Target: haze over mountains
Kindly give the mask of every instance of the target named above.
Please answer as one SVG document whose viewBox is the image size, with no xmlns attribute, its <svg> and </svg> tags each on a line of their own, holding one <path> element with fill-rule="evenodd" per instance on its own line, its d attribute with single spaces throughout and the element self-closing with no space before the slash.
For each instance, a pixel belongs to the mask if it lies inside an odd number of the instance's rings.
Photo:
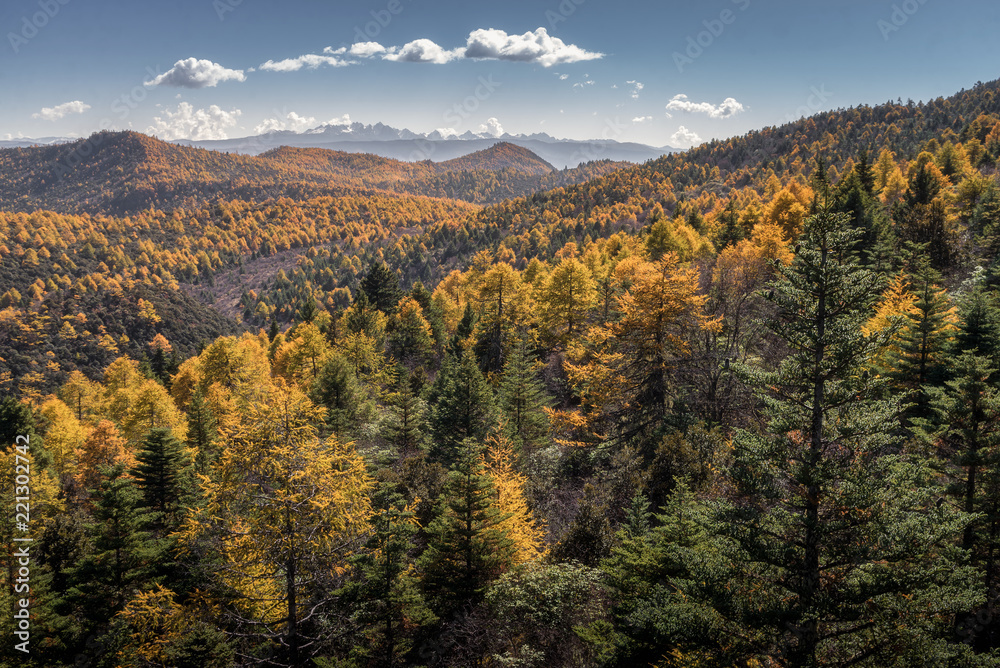
<svg viewBox="0 0 1000 668">
<path fill-rule="evenodd" d="M 450 198 L 483 204 L 586 181 L 632 165 L 631 163 L 596 160 L 572 169 L 559 170 L 526 148 L 508 142 L 494 141 L 485 148 L 449 160 L 409 162 L 374 155 L 325 149 L 283 146 L 251 155 L 181 145 L 128 131 L 97 133 L 86 139 L 33 147 L 0 148 L 0 210 L 28 210 L 43 208 L 64 213 L 133 213 L 149 208 L 197 207 L 206 200 L 235 199 L 301 198 L 380 191 L 391 193 Z M 469 150 L 471 142 L 460 141 L 447 143 Z"/>
<path fill-rule="evenodd" d="M 511 134 L 496 126 L 493 131 L 456 133 L 438 130 L 428 133 L 416 133 L 406 129 L 397 129 L 381 123 L 367 124 L 345 121 L 325 123 L 305 131 L 275 130 L 252 136 L 227 139 L 203 140 L 177 139 L 172 142 L 181 145 L 254 155 L 284 146 L 303 148 L 321 148 L 352 153 L 367 153 L 402 161 L 417 162 L 428 160 L 437 162 L 450 160 L 489 148 L 500 142 L 510 143 L 527 149 L 558 169 L 570 168 L 596 160 L 624 161 L 639 163 L 679 150 L 669 146 L 655 147 L 638 143 L 616 141 L 613 137 L 621 132 L 615 121 L 609 120 L 604 134 L 610 137 L 586 141 L 555 138 L 545 133 Z M 0 149 L 73 142 L 76 138 L 44 137 L 39 139 L 26 138 L 0 141 Z"/>
</svg>

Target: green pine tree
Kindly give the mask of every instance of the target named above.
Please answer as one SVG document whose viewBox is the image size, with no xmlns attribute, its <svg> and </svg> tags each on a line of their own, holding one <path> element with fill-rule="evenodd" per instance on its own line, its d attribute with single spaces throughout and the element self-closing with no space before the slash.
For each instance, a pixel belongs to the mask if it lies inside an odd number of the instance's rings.
<svg viewBox="0 0 1000 668">
<path fill-rule="evenodd" d="M 915 311 L 908 314 L 899 331 L 895 350 L 890 357 L 891 368 L 889 375 L 897 388 L 906 392 L 913 405 L 907 409 L 904 420 L 907 425 L 914 418 L 926 418 L 929 414 L 929 386 L 940 385 L 944 378 L 946 356 L 949 346 L 949 331 L 948 314 L 950 306 L 944 292 L 939 287 L 941 276 L 930 264 L 925 256 L 918 255 L 909 274 L 912 293 L 916 296 Z"/>
<path fill-rule="evenodd" d="M 355 642 L 352 657 L 363 665 L 387 668 L 404 665 L 403 658 L 412 647 L 412 633 L 414 628 L 434 621 L 434 616 L 425 605 L 416 580 L 411 573 L 409 555 L 413 548 L 413 537 L 417 531 L 414 512 L 406 507 L 405 500 L 390 484 L 382 483 L 373 494 L 371 532 L 364 551 L 352 560 L 359 575 L 340 593 L 355 606 L 352 621 L 360 626 L 360 642 Z"/>
<path fill-rule="evenodd" d="M 485 469 L 482 446 L 472 439 L 465 439 L 459 448 L 443 494 L 439 500 L 437 516 L 428 529 L 428 545 L 418 563 L 423 575 L 423 589 L 434 612 L 442 618 L 466 604 L 480 601 L 488 583 L 509 568 L 514 558 L 514 544 L 500 525 L 505 518 L 495 505 L 495 487 Z"/>
<path fill-rule="evenodd" d="M 136 486 L 142 497 L 141 505 L 154 514 L 153 525 L 155 532 L 160 533 L 178 528 L 181 520 L 182 499 L 192 490 L 191 466 L 182 444 L 166 428 L 155 428 L 149 432 L 136 456 L 137 463 L 132 472 Z"/>
<path fill-rule="evenodd" d="M 403 293 L 399 285 L 399 277 L 382 262 L 377 262 L 371 266 L 368 272 L 361 281 L 360 286 L 374 307 L 387 315 L 393 314 Z"/>
<path fill-rule="evenodd" d="M 728 594 L 738 601 L 742 626 L 759 634 L 757 658 L 765 655 L 780 666 L 858 665 L 885 666 L 910 665 L 929 656 L 942 663 L 968 648 L 946 642 L 954 615 L 982 599 L 956 544 L 970 516 L 934 501 L 938 493 L 930 468 L 917 458 L 899 455 L 893 434 L 899 407 L 883 398 L 882 379 L 863 373 L 863 367 L 886 343 L 891 331 L 866 337 L 861 330 L 883 288 L 880 276 L 858 264 L 851 250 L 858 235 L 845 214 L 822 214 L 808 219 L 794 263 L 780 272 L 770 297 L 778 312 L 767 324 L 790 352 L 775 370 L 742 369 L 745 379 L 763 401 L 769 421 L 767 431 L 738 430 L 733 437 L 732 500 L 718 500 L 717 527 L 732 543 L 731 559 L 737 571 Z"/>
<path fill-rule="evenodd" d="M 499 391 L 499 404 L 504 416 L 509 434 L 517 446 L 529 451 L 543 446 L 547 441 L 549 421 L 544 409 L 551 401 L 533 368 L 534 360 L 526 340 L 522 337 L 511 348 L 511 352 L 502 373 Z"/>
<path fill-rule="evenodd" d="M 457 452 L 466 439 L 483 441 L 496 422 L 496 413 L 494 395 L 477 364 L 474 353 L 467 349 L 459 360 L 450 359 L 445 362 L 432 389 L 432 398 L 435 404 L 431 419 L 434 441 L 430 455 L 433 460 L 448 464 L 454 461 Z"/>
<path fill-rule="evenodd" d="M 988 593 L 992 603 L 1000 592 L 1000 484 L 1000 389 L 988 382 L 997 369 L 985 358 L 966 351 L 953 361 L 954 379 L 947 382 L 944 388 L 935 388 L 932 392 L 932 419 L 918 421 L 917 432 L 942 459 L 943 468 L 951 481 L 948 491 L 957 506 L 967 513 L 978 515 L 965 528 L 961 543 L 979 574 L 982 585 Z M 1000 622 L 992 618 L 993 603 L 966 611 L 957 622 L 958 633 L 982 652 L 1000 647 Z"/>
</svg>

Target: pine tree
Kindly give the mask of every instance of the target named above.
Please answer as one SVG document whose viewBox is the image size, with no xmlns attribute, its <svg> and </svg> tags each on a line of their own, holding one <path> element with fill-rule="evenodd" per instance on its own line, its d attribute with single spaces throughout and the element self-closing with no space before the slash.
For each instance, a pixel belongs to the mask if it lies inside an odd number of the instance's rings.
<svg viewBox="0 0 1000 668">
<path fill-rule="evenodd" d="M 216 460 L 219 454 L 217 446 L 217 422 L 209 404 L 205 400 L 200 390 L 195 390 L 187 410 L 188 425 L 187 444 L 196 454 L 195 467 L 197 473 L 204 474 Z"/>
<path fill-rule="evenodd" d="M 951 481 L 949 492 L 957 506 L 967 513 L 978 514 L 965 528 L 961 543 L 979 574 L 983 586 L 993 600 L 1000 588 L 1000 497 L 1000 390 L 988 382 L 997 369 L 985 358 L 966 351 L 953 361 L 954 379 L 947 382 L 945 388 L 934 388 L 931 392 L 932 419 L 917 421 L 917 432 L 939 457 L 944 459 L 944 467 Z M 957 621 L 957 630 L 981 652 L 1000 647 L 1000 624 L 991 618 L 992 604 L 965 611 Z"/>
<path fill-rule="evenodd" d="M 361 281 L 360 287 L 376 309 L 387 315 L 395 313 L 397 305 L 403 295 L 397 275 L 382 262 L 377 262 L 370 267 L 368 272 Z"/>
<path fill-rule="evenodd" d="M 403 367 L 398 374 L 396 391 L 389 394 L 388 400 L 391 417 L 385 429 L 385 437 L 402 455 L 425 449 L 428 439 L 427 406 L 425 401 L 414 391 L 409 374 Z"/>
<path fill-rule="evenodd" d="M 954 327 L 954 313 L 943 290 L 939 288 L 940 274 L 923 258 L 918 258 L 910 274 L 911 291 L 916 297 L 913 307 L 907 315 L 895 341 L 895 350 L 890 356 L 891 369 L 889 375 L 898 387 L 907 391 L 914 405 L 907 410 L 905 418 L 907 423 L 915 417 L 924 418 L 928 416 L 929 386 L 938 385 L 943 381 L 945 361 Z"/>
<path fill-rule="evenodd" d="M 142 447 L 135 455 L 136 462 L 132 473 L 142 497 L 142 505 L 155 515 L 154 526 L 161 531 L 178 528 L 180 520 L 179 513 L 183 497 L 189 492 L 193 482 L 190 473 L 191 462 L 182 444 L 166 429 L 158 428 L 151 431 L 147 436 Z"/>
<path fill-rule="evenodd" d="M 532 450 L 544 445 L 547 441 L 549 420 L 544 410 L 551 402 L 533 368 L 533 361 L 526 338 L 521 337 L 511 348 L 511 352 L 501 376 L 499 392 L 499 404 L 505 418 L 507 430 L 517 447 L 523 450 Z"/>
<path fill-rule="evenodd" d="M 1000 367 L 1000 308 L 997 307 L 995 295 L 978 286 L 962 300 L 959 311 L 960 323 L 954 339 L 953 347 L 955 354 L 970 352 L 990 360 L 991 366 Z"/>
<path fill-rule="evenodd" d="M 66 572 L 71 586 L 66 598 L 72 610 L 71 615 L 80 620 L 86 620 L 83 625 L 93 629 L 109 621 L 113 615 L 122 609 L 135 592 L 152 584 L 152 567 L 162 556 L 160 544 L 153 540 L 148 531 L 149 515 L 141 505 L 141 495 L 133 480 L 126 476 L 126 467 L 122 462 L 103 469 L 102 474 L 103 479 L 95 493 L 94 521 L 86 526 L 92 542 L 92 551 Z"/>
<path fill-rule="evenodd" d="M 428 528 L 429 539 L 428 546 L 418 563 L 423 573 L 423 589 L 434 612 L 442 618 L 467 603 L 476 603 L 481 599 L 488 583 L 504 572 L 514 561 L 514 545 L 501 524 L 506 518 L 495 505 L 495 488 L 483 465 L 482 446 L 467 438 L 460 446 L 444 492 L 439 500 L 437 517 Z"/>
<path fill-rule="evenodd" d="M 351 619 L 361 627 L 362 640 L 354 642 L 353 657 L 367 665 L 389 668 L 403 664 L 403 658 L 412 646 L 412 628 L 434 621 L 434 617 L 424 603 L 417 581 L 413 576 L 409 556 L 417 529 L 415 514 L 405 503 L 404 498 L 389 484 L 383 482 L 373 494 L 370 536 L 365 545 L 365 550 L 351 561 L 358 570 L 358 577 L 340 593 L 356 607 Z"/>
<path fill-rule="evenodd" d="M 926 462 L 890 453 L 899 450 L 892 433 L 899 407 L 882 398 L 882 379 L 861 372 L 864 364 L 888 341 L 886 332 L 868 337 L 861 331 L 884 287 L 878 275 L 859 266 L 851 251 L 857 235 L 844 214 L 821 214 L 809 220 L 795 262 L 781 272 L 770 297 L 778 314 L 767 324 L 791 352 L 775 370 L 744 369 L 745 379 L 764 403 L 769 420 L 767 432 L 736 431 L 731 475 L 735 495 L 732 501 L 719 500 L 716 526 L 734 542 L 733 562 L 739 570 L 730 594 L 745 603 L 743 623 L 760 633 L 765 653 L 782 666 L 852 665 L 864 661 L 876 666 L 936 653 L 941 659 L 962 649 L 940 641 L 949 634 L 948 619 L 981 597 L 953 544 L 970 517 L 934 502 L 937 491 Z"/>
<path fill-rule="evenodd" d="M 328 357 L 312 385 L 310 397 L 315 403 L 327 408 L 326 423 L 335 434 L 345 435 L 351 432 L 357 425 L 358 414 L 365 400 L 365 395 L 352 366 L 341 354 L 335 353 Z"/>
<path fill-rule="evenodd" d="M 457 452 L 466 439 L 482 441 L 493 427 L 496 421 L 496 412 L 493 394 L 477 364 L 473 352 L 467 349 L 458 361 L 450 359 L 445 362 L 432 389 L 432 396 L 435 402 L 431 420 L 434 440 L 431 452 L 431 459 L 447 464 L 453 462 Z"/>
</svg>

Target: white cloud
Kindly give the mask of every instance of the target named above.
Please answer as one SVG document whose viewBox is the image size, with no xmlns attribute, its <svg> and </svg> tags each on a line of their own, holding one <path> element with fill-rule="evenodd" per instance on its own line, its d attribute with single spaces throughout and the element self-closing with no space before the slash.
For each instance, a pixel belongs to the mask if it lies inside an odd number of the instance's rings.
<svg viewBox="0 0 1000 668">
<path fill-rule="evenodd" d="M 714 119 L 727 119 L 744 111 L 745 107 L 732 97 L 726 98 L 723 103 L 717 106 L 707 102 L 696 103 L 689 100 L 687 96 L 683 94 L 675 95 L 666 106 L 667 111 L 684 111 L 692 113 L 702 113 Z"/>
<path fill-rule="evenodd" d="M 410 42 L 399 48 L 393 47 L 383 56 L 384 60 L 399 62 L 408 62 L 444 64 L 462 56 L 463 49 L 446 50 L 431 40 L 422 38 Z"/>
<path fill-rule="evenodd" d="M 652 116 L 642 116 L 638 117 L 632 118 L 632 122 L 635 124 L 643 123 L 654 120 Z"/>
<path fill-rule="evenodd" d="M 366 42 L 356 43 L 351 46 L 349 51 L 351 55 L 359 57 L 369 58 L 387 53 L 387 49 L 379 43 L 370 41 L 371 42 Z"/>
<path fill-rule="evenodd" d="M 478 29 L 469 34 L 465 51 L 465 58 L 484 59 L 493 59 L 537 63 L 547 67 L 558 64 L 571 63 L 602 58 L 604 54 L 586 51 L 575 45 L 567 45 L 559 38 L 550 36 L 544 27 L 540 27 L 533 32 L 527 32 L 522 35 L 508 35 L 504 30 L 490 29 Z"/>
<path fill-rule="evenodd" d="M 218 83 L 229 80 L 234 80 L 242 82 L 246 79 L 243 70 L 235 70 L 226 68 L 221 65 L 205 59 L 191 58 L 177 61 L 171 69 L 149 81 L 145 82 L 145 86 L 156 86 L 161 85 L 194 89 L 208 87 L 215 87 Z"/>
<path fill-rule="evenodd" d="M 488 134 L 494 137 L 499 137 L 503 135 L 504 131 L 500 123 L 497 118 L 492 117 L 487 120 L 485 124 L 480 125 L 477 130 L 478 133 L 483 133 Z"/>
<path fill-rule="evenodd" d="M 569 75 L 567 74 L 560 74 L 559 77 L 560 80 L 567 80 L 569 77 Z"/>
<path fill-rule="evenodd" d="M 575 88 L 583 88 L 586 86 L 591 85 L 591 86 L 595 84 L 595 81 L 591 80 L 585 80 L 585 81 L 573 84 L 574 89 Z"/>
<path fill-rule="evenodd" d="M 344 125 L 349 125 L 353 122 L 351 120 L 350 115 L 345 113 L 343 116 L 331 119 L 325 124 L 330 125 L 337 126 Z"/>
<path fill-rule="evenodd" d="M 181 102 L 174 113 L 166 109 L 164 117 L 154 117 L 154 124 L 148 128 L 146 132 L 167 140 L 178 139 L 207 140 L 228 138 L 226 129 L 235 126 L 242 112 L 236 108 L 227 112 L 213 104 L 207 109 L 194 109 L 189 102 Z"/>
<path fill-rule="evenodd" d="M 634 80 L 630 80 L 625 83 L 634 86 L 631 95 L 632 99 L 639 99 L 640 92 L 644 89 L 644 84 L 640 82 Z"/>
<path fill-rule="evenodd" d="M 335 56 L 311 54 L 306 54 L 295 58 L 290 58 L 279 61 L 269 60 L 259 66 L 259 69 L 268 71 L 279 72 L 288 72 L 297 71 L 305 67 L 311 69 L 315 69 L 322 65 L 328 65 L 332 67 L 338 67 L 350 65 L 351 63 Z"/>
<path fill-rule="evenodd" d="M 43 108 L 37 113 L 32 114 L 32 118 L 53 121 L 60 119 L 69 114 L 81 114 L 90 109 L 91 106 L 81 101 L 77 100 L 68 102 L 49 108 Z"/>
<path fill-rule="evenodd" d="M 688 130 L 685 126 L 680 126 L 677 132 L 675 132 L 671 137 L 672 144 L 681 146 L 688 145 L 693 146 L 702 143 L 701 139 L 694 131 Z"/>
<path fill-rule="evenodd" d="M 453 128 L 438 128 L 435 130 L 442 138 L 446 139 L 449 137 L 457 137 L 459 133 Z"/>
<path fill-rule="evenodd" d="M 313 117 L 303 117 L 293 111 L 287 114 L 285 119 L 275 118 L 268 118 L 254 128 L 254 134 L 262 134 L 270 132 L 288 130 L 299 132 L 316 126 L 316 119 Z"/>
</svg>

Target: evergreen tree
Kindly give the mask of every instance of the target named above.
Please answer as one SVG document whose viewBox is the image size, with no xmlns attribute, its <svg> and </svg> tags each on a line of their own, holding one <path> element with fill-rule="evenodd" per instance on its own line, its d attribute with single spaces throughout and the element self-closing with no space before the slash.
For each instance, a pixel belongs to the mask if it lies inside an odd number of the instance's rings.
<svg viewBox="0 0 1000 668">
<path fill-rule="evenodd" d="M 196 453 L 195 468 L 198 473 L 205 474 L 220 454 L 216 445 L 217 437 L 217 422 L 211 409 L 200 390 L 196 389 L 187 410 L 188 425 L 187 444 Z"/>
<path fill-rule="evenodd" d="M 465 439 L 483 441 L 496 422 L 496 412 L 493 393 L 478 366 L 472 350 L 466 350 L 459 361 L 449 359 L 442 368 L 432 389 L 432 396 L 435 402 L 431 420 L 434 440 L 430 455 L 433 460 L 448 464 L 452 462 Z"/>
<path fill-rule="evenodd" d="M 317 404 L 327 408 L 326 423 L 335 434 L 341 435 L 350 433 L 357 425 L 359 413 L 365 400 L 365 393 L 358 380 L 353 367 L 340 353 L 334 353 L 328 357 L 314 381 L 309 396 Z"/>
<path fill-rule="evenodd" d="M 970 517 L 933 501 L 937 493 L 928 466 L 914 458 L 890 454 L 899 448 L 892 435 L 899 406 L 882 399 L 882 380 L 862 372 L 863 365 L 885 345 L 887 333 L 867 336 L 861 330 L 882 290 L 880 277 L 858 265 L 851 251 L 857 237 L 844 214 L 822 214 L 809 220 L 793 265 L 778 269 L 781 275 L 770 296 L 778 315 L 768 323 L 775 336 L 786 343 L 790 353 L 775 370 L 744 369 L 745 377 L 767 407 L 768 432 L 736 431 L 731 476 L 735 494 L 732 501 L 719 500 L 716 527 L 733 541 L 732 559 L 738 571 L 730 595 L 743 601 L 743 625 L 763 635 L 757 641 L 771 659 L 781 666 L 855 665 L 909 665 L 933 654 L 941 662 L 964 649 L 943 642 L 954 614 L 982 598 L 954 544 Z"/>
<path fill-rule="evenodd" d="M 403 366 L 399 371 L 396 390 L 388 395 L 391 417 L 385 429 L 385 438 L 402 454 L 425 449 L 427 442 L 427 403 L 415 392 L 408 372 Z"/>
<path fill-rule="evenodd" d="M 526 339 L 521 337 L 512 347 L 500 381 L 499 398 L 500 407 L 506 420 L 506 426 L 509 434 L 519 448 L 531 450 L 543 446 L 547 440 L 549 421 L 544 409 L 551 402 L 533 368 L 533 359 Z"/>
<path fill-rule="evenodd" d="M 387 315 L 395 313 L 397 305 L 403 294 L 399 284 L 399 277 L 382 262 L 377 262 L 370 267 L 368 272 L 361 281 L 360 287 L 375 308 Z"/>
<path fill-rule="evenodd" d="M 954 340 L 953 347 L 955 354 L 970 352 L 990 360 L 990 366 L 1000 367 L 1000 308 L 997 307 L 995 295 L 986 291 L 983 287 L 976 286 L 961 302 L 959 311 L 960 324 Z"/>
<path fill-rule="evenodd" d="M 929 386 L 939 385 L 943 380 L 950 335 L 954 328 L 950 321 L 951 309 L 944 291 L 939 288 L 940 275 L 924 257 L 918 257 L 910 274 L 911 291 L 916 297 L 914 308 L 906 317 L 895 341 L 895 349 L 889 354 L 891 369 L 889 375 L 898 387 L 908 391 L 913 405 L 907 409 L 905 416 L 907 423 L 915 417 L 924 418 L 928 416 Z"/>
<path fill-rule="evenodd" d="M 968 513 L 977 515 L 965 528 L 961 543 L 979 573 L 980 580 L 992 602 L 1000 592 L 1000 480 L 1000 391 L 988 381 L 997 372 L 986 359 L 967 351 L 954 360 L 954 379 L 947 382 L 945 388 L 935 388 L 931 393 L 932 420 L 917 420 L 918 432 L 928 445 L 944 459 L 944 468 L 952 482 L 948 490 L 956 505 Z M 991 617 L 992 604 L 965 611 L 956 624 L 959 634 L 972 641 L 977 650 L 984 651 L 1000 647 L 1000 623 Z"/>
<path fill-rule="evenodd" d="M 406 506 L 404 498 L 390 484 L 382 483 L 374 493 L 372 503 L 371 534 L 365 545 L 365 551 L 351 560 L 360 575 L 341 592 L 356 607 L 351 619 L 361 627 L 362 642 L 354 642 L 353 656 L 365 665 L 387 668 L 404 665 L 403 658 L 412 646 L 412 628 L 433 621 L 433 615 L 425 605 L 416 581 L 411 572 L 408 555 L 413 548 L 412 538 L 417 531 L 414 512 Z"/>
<path fill-rule="evenodd" d="M 495 488 L 485 469 L 482 446 L 469 438 L 461 443 L 444 492 L 438 502 L 437 516 L 428 529 L 428 546 L 418 562 L 423 574 L 423 589 L 435 613 L 443 617 L 455 611 L 463 604 L 479 602 L 490 581 L 502 574 L 514 560 L 514 545 L 501 525 L 505 518 L 495 506 Z"/>
<path fill-rule="evenodd" d="M 136 454 L 136 464 L 132 472 L 137 487 L 142 497 L 142 506 L 155 514 L 154 526 L 160 531 L 178 528 L 180 520 L 179 513 L 183 497 L 190 492 L 193 482 L 190 476 L 190 462 L 182 444 L 167 429 L 157 428 L 150 431 L 141 448 Z"/>
<path fill-rule="evenodd" d="M 746 230 L 741 226 L 735 200 L 731 198 L 727 203 L 725 208 L 719 215 L 717 219 L 717 225 L 719 230 L 713 241 L 716 248 L 719 252 L 732 245 L 734 245 L 746 237 Z"/>
<path fill-rule="evenodd" d="M 147 528 L 149 524 L 149 514 L 141 505 L 141 495 L 133 480 L 125 475 L 125 465 L 120 463 L 103 469 L 103 479 L 98 489 L 94 490 L 95 504 L 92 522 L 86 527 L 92 546 L 88 554 L 66 572 L 70 585 L 65 601 L 70 607 L 69 614 L 84 631 L 100 628 L 122 609 L 136 591 L 152 585 L 151 568 L 162 556 L 162 545 L 151 538 Z"/>
</svg>

